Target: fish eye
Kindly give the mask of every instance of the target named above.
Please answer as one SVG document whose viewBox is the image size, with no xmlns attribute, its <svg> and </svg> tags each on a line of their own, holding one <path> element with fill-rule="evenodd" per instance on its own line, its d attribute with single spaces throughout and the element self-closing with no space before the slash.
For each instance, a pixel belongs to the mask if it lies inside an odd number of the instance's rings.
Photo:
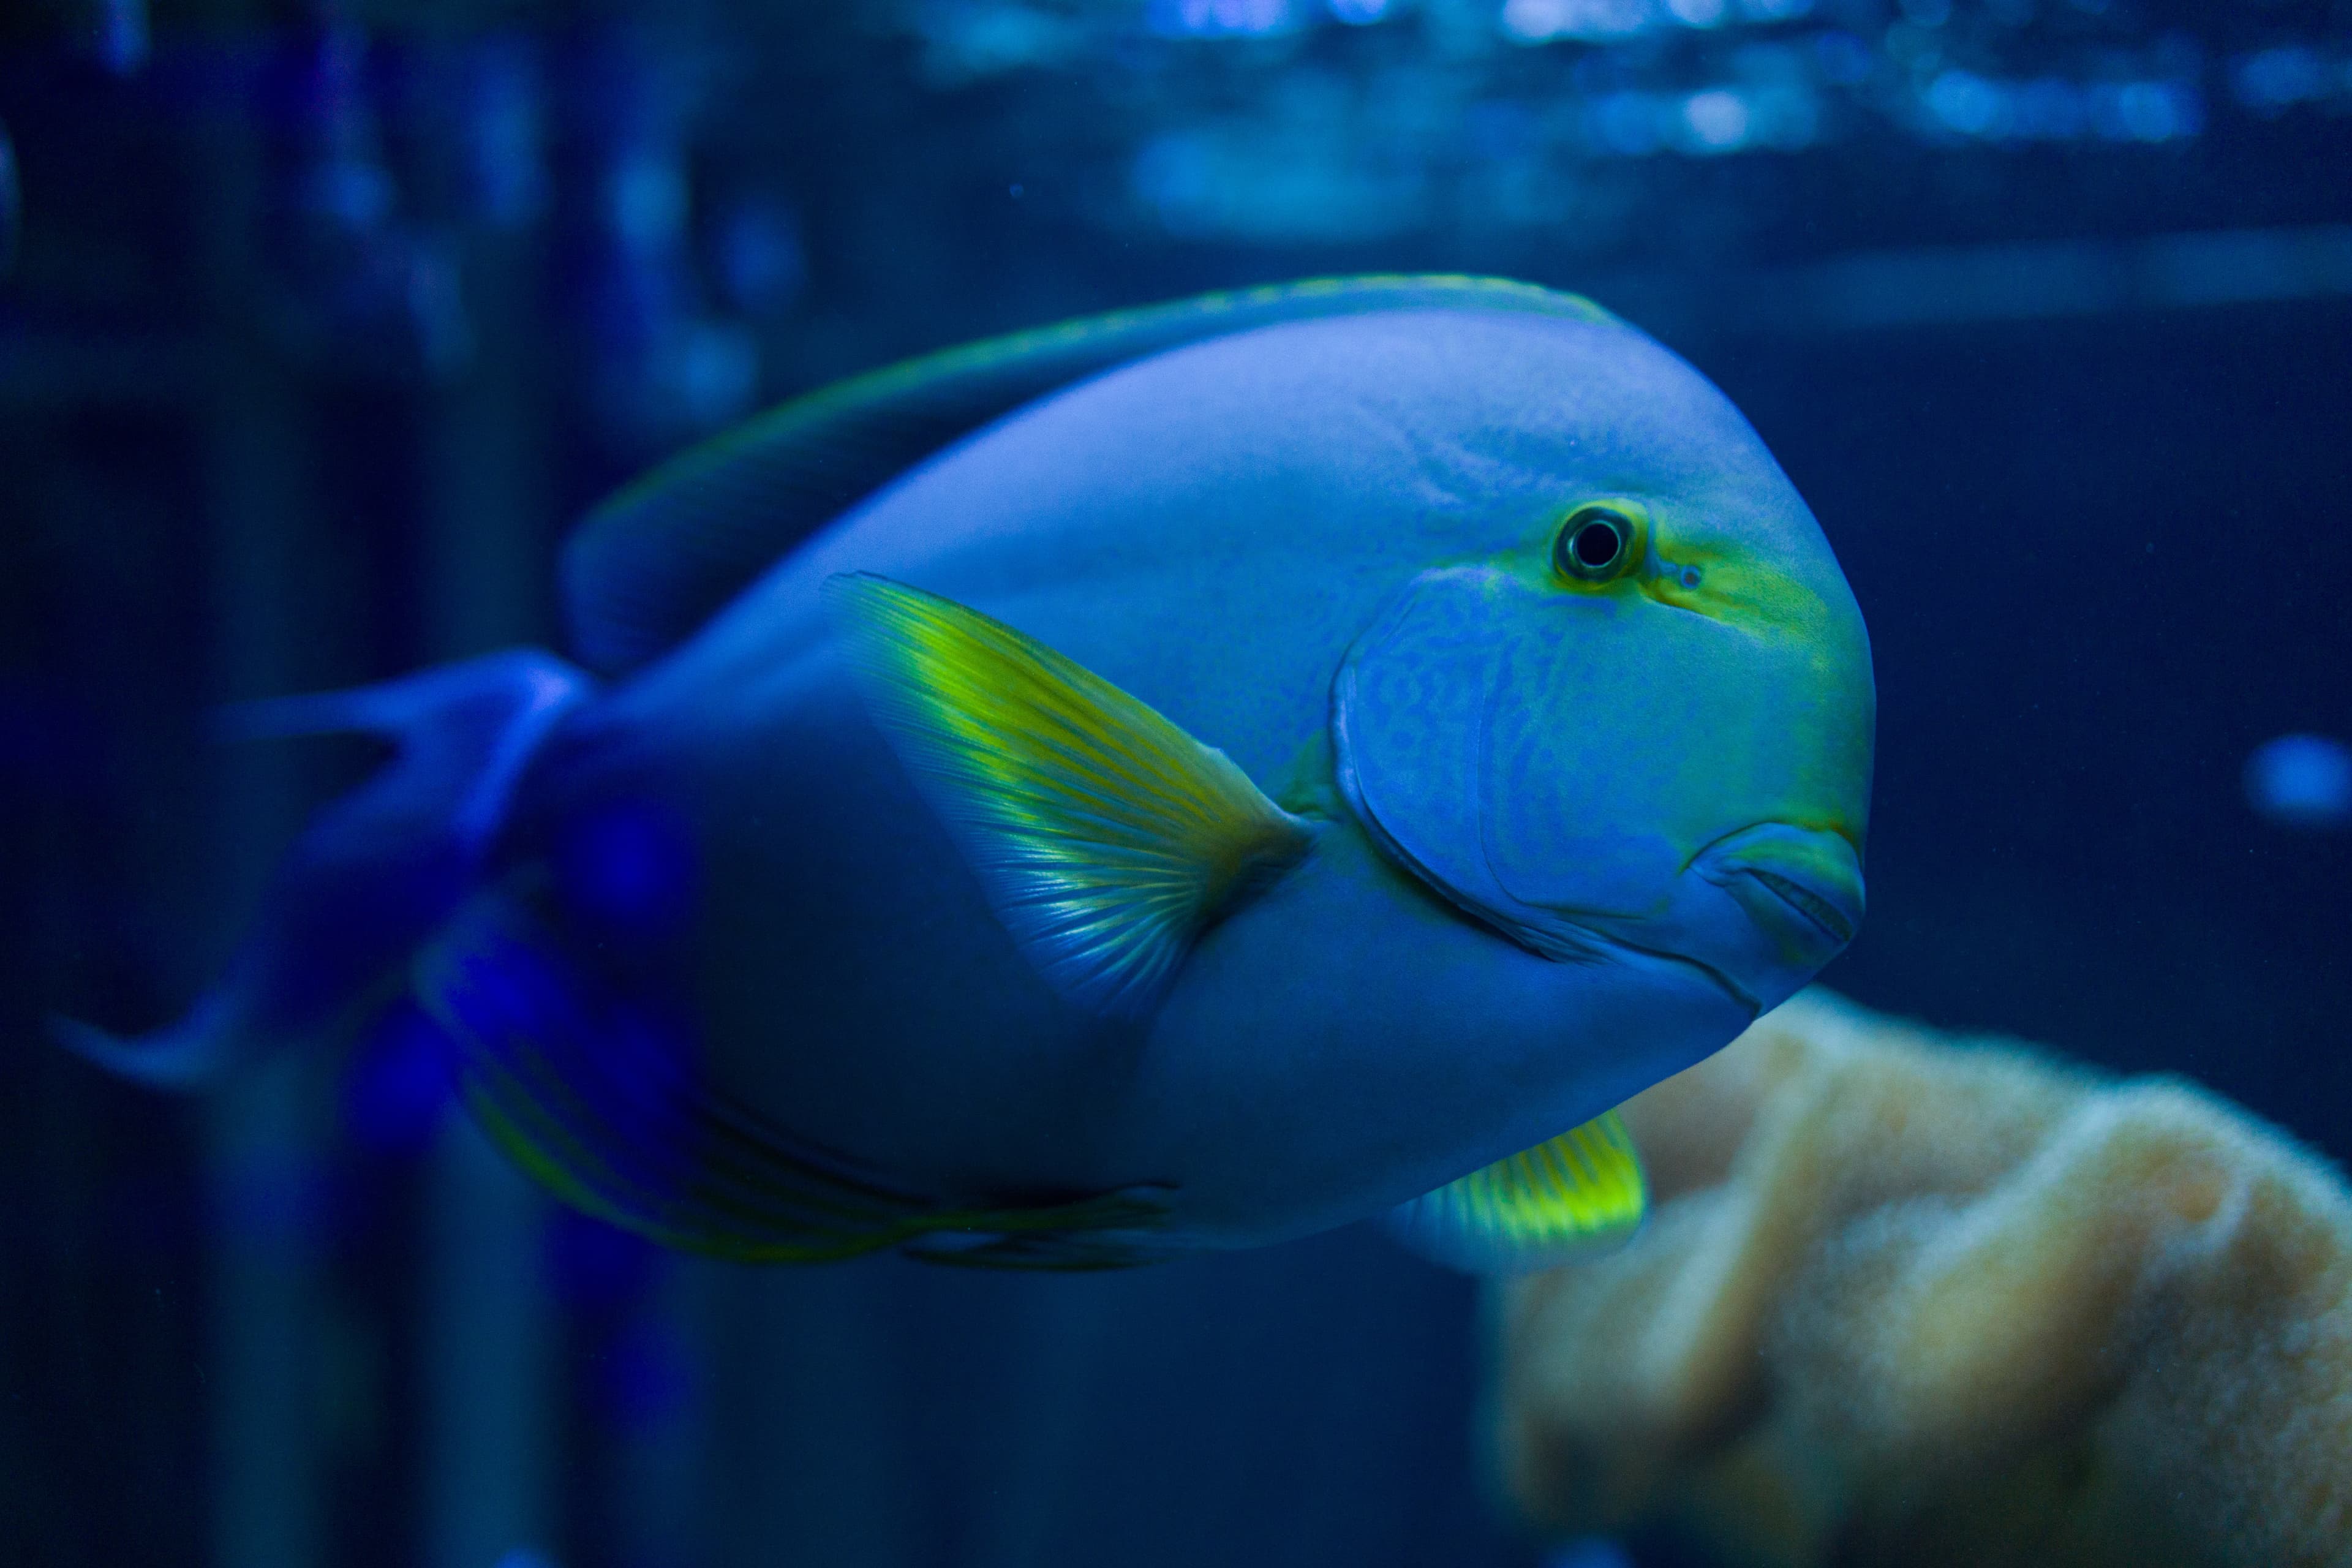
<svg viewBox="0 0 2352 1568">
<path fill-rule="evenodd" d="M 1563 574 L 1589 582 L 1605 582 L 1622 574 L 1633 557 L 1637 531 L 1632 521 L 1620 510 L 1603 506 L 1591 506 L 1576 510 L 1560 529 L 1554 548 L 1555 564 Z"/>
</svg>

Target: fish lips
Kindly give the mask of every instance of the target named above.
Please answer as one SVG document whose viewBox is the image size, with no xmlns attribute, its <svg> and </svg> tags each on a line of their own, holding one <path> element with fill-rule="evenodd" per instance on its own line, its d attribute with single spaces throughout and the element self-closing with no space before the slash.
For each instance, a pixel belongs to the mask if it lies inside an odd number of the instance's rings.
<svg viewBox="0 0 2352 1568">
<path fill-rule="evenodd" d="M 1864 914 L 1864 896 L 1860 859 L 1849 839 L 1840 833 L 1774 821 L 1747 826 L 1710 842 L 1669 884 L 1659 907 L 1639 914 L 1553 906 L 1549 911 L 1558 921 L 1612 943 L 1687 963 L 1706 974 L 1754 1015 L 1769 1010 L 1794 994 L 1853 940 Z"/>
<path fill-rule="evenodd" d="M 1727 894 L 1747 918 L 1747 929 L 1725 941 L 1732 961 L 1719 965 L 1768 1007 L 1790 995 L 1853 941 L 1865 912 L 1865 891 L 1860 857 L 1850 839 L 1839 832 L 1767 821 L 1728 835 L 1707 847 L 1695 858 L 1689 874 Z"/>
<path fill-rule="evenodd" d="M 1864 913 L 1865 895 L 1859 855 L 1844 835 L 1780 822 L 1757 823 L 1714 840 L 1667 882 L 1664 899 L 1641 913 L 1519 900 L 1507 892 L 1483 859 L 1447 855 L 1433 843 L 1403 832 L 1356 763 L 1345 723 L 1338 727 L 1340 787 L 1355 814 L 1389 857 L 1466 914 L 1534 952 L 1555 961 L 1591 961 L 1608 949 L 1631 950 L 1684 963 L 1705 974 L 1754 1016 L 1789 998 L 1851 942 Z"/>
<path fill-rule="evenodd" d="M 1824 949 L 1832 955 L 1853 941 L 1865 910 L 1865 895 L 1860 858 L 1849 838 L 1839 833 L 1769 821 L 1731 834 L 1707 847 L 1695 860 L 1693 869 L 1706 880 L 1728 891 L 1764 930 L 1789 944 L 1792 958 Z"/>
</svg>

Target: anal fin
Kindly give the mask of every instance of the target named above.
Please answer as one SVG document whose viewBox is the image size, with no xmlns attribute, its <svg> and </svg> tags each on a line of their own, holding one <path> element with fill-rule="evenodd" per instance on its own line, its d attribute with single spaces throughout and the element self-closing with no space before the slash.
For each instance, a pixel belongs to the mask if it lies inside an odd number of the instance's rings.
<svg viewBox="0 0 2352 1568">
<path fill-rule="evenodd" d="M 1013 1268 L 1119 1267 L 1168 1255 L 1149 1246 L 1149 1233 L 1168 1210 L 1163 1189 L 1142 1187 L 1058 1203 L 1010 1206 L 954 1205 L 891 1187 L 796 1142 L 707 1080 L 679 1029 L 601 988 L 548 930 L 503 896 L 490 895 L 467 910 L 421 965 L 418 994 L 455 1043 L 460 1089 L 469 1110 L 502 1152 L 560 1199 L 624 1229 L 679 1250 L 747 1263 L 820 1263 L 895 1247 L 929 1260 Z"/>
<path fill-rule="evenodd" d="M 1080 1272 L 1128 1268 L 1167 1259 L 1181 1252 L 1155 1231 L 1169 1210 L 1168 1188 L 1142 1186 L 1122 1189 L 1073 1205 L 997 1215 L 995 1230 L 976 1225 L 968 1229 L 935 1230 L 900 1248 L 906 1256 L 934 1264 L 1024 1271 Z"/>
</svg>

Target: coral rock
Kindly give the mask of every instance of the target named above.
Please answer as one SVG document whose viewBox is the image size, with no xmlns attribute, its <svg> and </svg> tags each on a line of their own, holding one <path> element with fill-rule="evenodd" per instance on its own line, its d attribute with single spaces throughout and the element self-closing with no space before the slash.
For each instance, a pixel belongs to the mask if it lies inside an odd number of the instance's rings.
<svg viewBox="0 0 2352 1568">
<path fill-rule="evenodd" d="M 1648 1229 L 1624 1252 L 1505 1286 L 1496 1434 L 1506 1486 L 1532 1519 L 1564 1532 L 1660 1529 L 1731 1564 L 2352 1564 L 2352 1200 L 2337 1173 L 2243 1110 L 2177 1079 L 2108 1079 L 2003 1042 L 1939 1037 L 1813 991 L 1768 1016 L 1718 1056 L 1634 1099 L 1624 1116 L 1648 1157 L 1658 1203 Z"/>
</svg>

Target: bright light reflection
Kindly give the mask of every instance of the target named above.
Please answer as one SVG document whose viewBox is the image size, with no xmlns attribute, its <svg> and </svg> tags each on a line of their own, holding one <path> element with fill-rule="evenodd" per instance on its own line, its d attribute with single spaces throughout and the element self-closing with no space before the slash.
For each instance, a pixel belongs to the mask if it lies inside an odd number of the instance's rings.
<svg viewBox="0 0 2352 1568">
<path fill-rule="evenodd" d="M 2273 115 L 2294 104 L 2327 96 L 2331 74 L 2316 51 L 2303 46 L 2287 46 L 2266 49 L 2238 61 L 2232 72 L 2234 89 L 2241 102 L 2259 114 Z"/>
<path fill-rule="evenodd" d="M 1747 100 L 1737 92 L 1725 89 L 1713 89 L 1692 94 L 1683 102 L 1682 118 L 1698 149 L 1712 152 L 1733 151 L 1748 142 L 1752 117 Z"/>
<path fill-rule="evenodd" d="M 2203 127 L 2203 105 L 2193 85 L 2158 80 L 2095 83 L 2084 88 L 2053 77 L 2025 81 L 2001 81 L 1955 69 L 1939 73 L 1926 89 L 1921 101 L 1928 116 L 1945 130 L 1958 135 L 1992 141 L 2068 140 L 2092 132 L 2108 141 L 2158 143 L 2198 135 Z"/>
<path fill-rule="evenodd" d="M 2257 747 L 2245 764 L 2245 786 L 2249 803 L 2259 815 L 2279 826 L 2307 830 L 2338 829 L 2352 824 L 2352 749 L 2331 738 L 2311 734 L 2287 734 Z"/>
<path fill-rule="evenodd" d="M 1196 36 L 1260 35 L 1278 30 L 1288 21 L 1288 0 L 1173 0 L 1172 5 L 1154 5 L 1154 10 L 1161 19 L 1160 30 Z"/>
<path fill-rule="evenodd" d="M 1559 37 L 1594 39 L 1627 37 L 1651 26 L 1655 19 L 1650 0 L 1506 0 L 1499 21 L 1505 35 L 1517 41 L 1533 43 Z M 1723 0 L 1712 0 L 1719 13 Z"/>
<path fill-rule="evenodd" d="M 1936 78 L 1926 95 L 1928 110 L 1948 128 L 1962 135 L 1982 136 L 1993 132 L 2006 110 L 2006 93 L 1993 83 L 1964 70 L 1947 70 Z"/>
<path fill-rule="evenodd" d="M 2192 89 L 2181 84 L 2158 80 L 2099 84 L 2091 89 L 2091 119 L 2097 132 L 2108 140 L 2155 143 L 2193 135 L 2202 127 L 2202 108 Z"/>
</svg>

